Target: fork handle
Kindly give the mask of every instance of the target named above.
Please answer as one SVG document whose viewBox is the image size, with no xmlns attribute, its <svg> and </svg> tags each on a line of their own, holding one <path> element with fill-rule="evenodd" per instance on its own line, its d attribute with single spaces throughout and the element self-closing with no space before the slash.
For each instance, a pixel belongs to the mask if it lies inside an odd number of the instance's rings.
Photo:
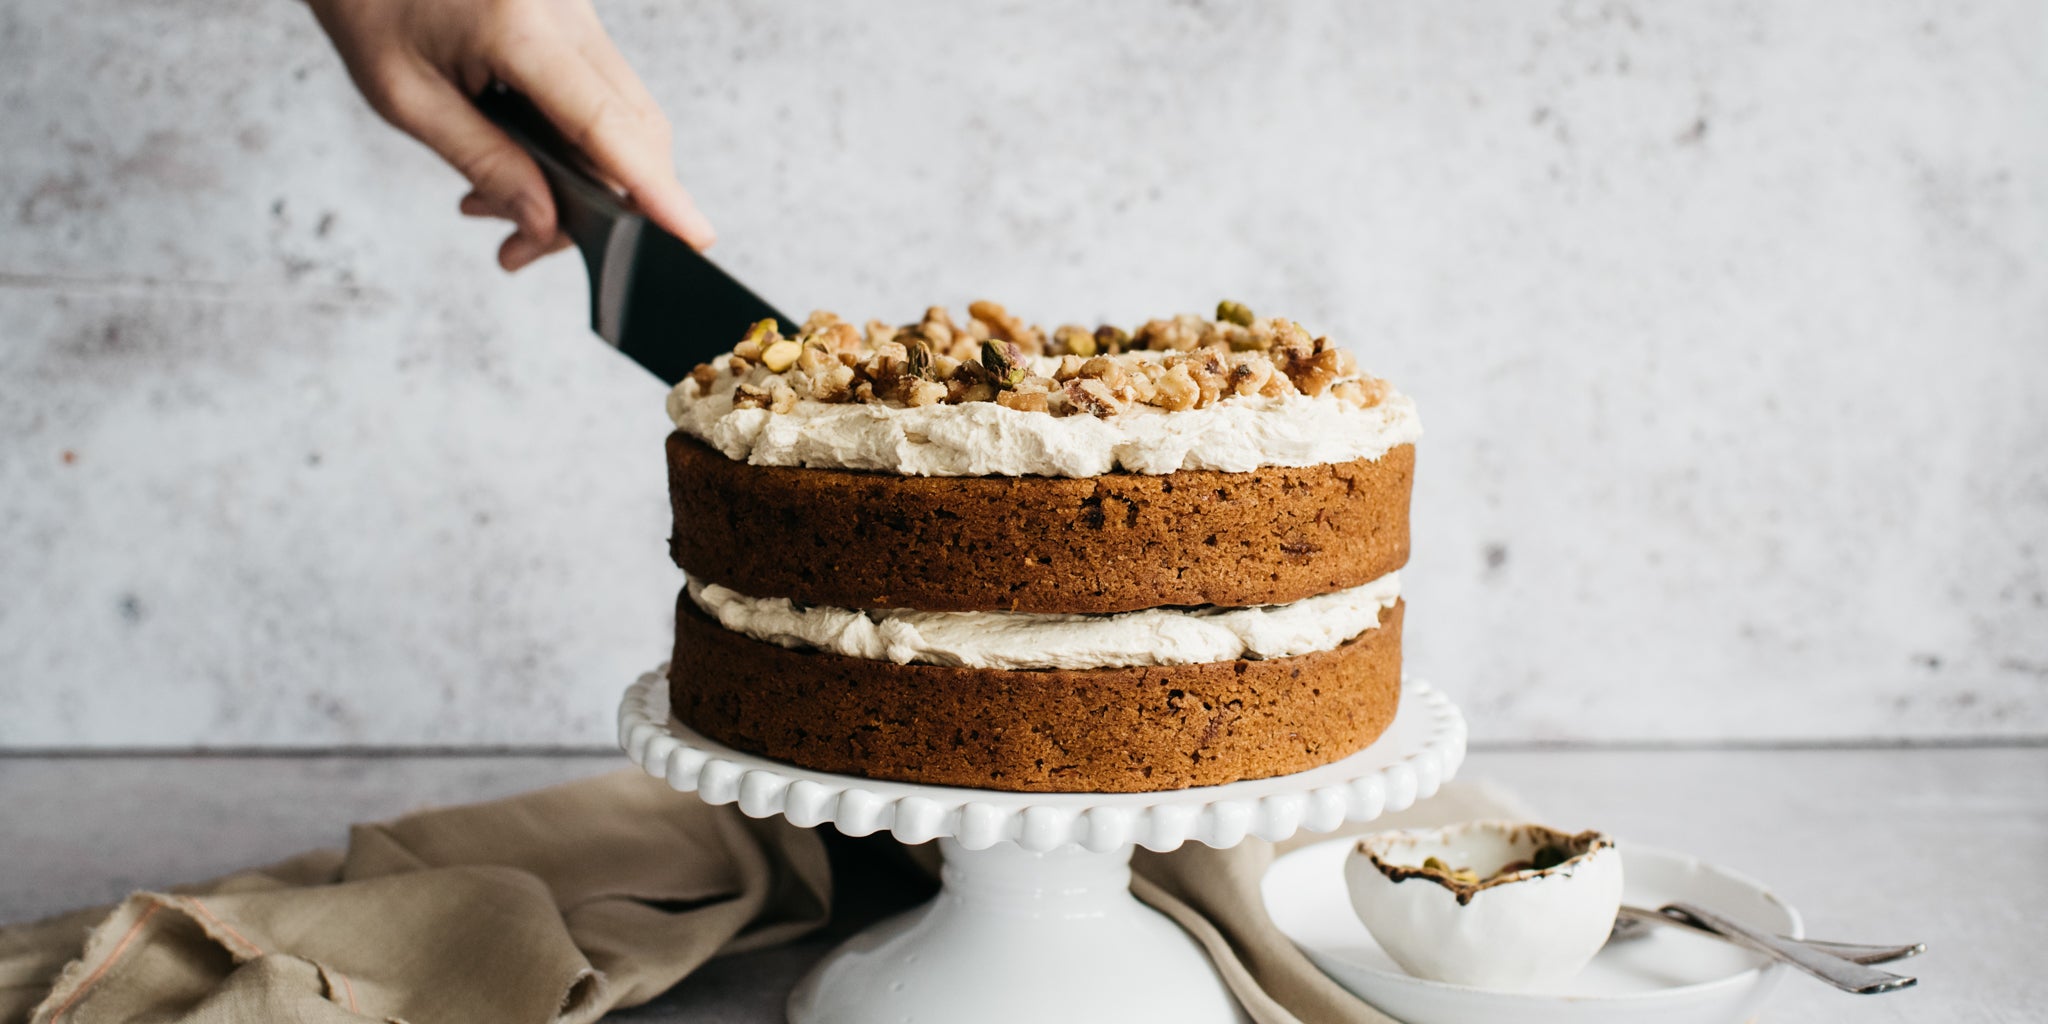
<svg viewBox="0 0 2048 1024">
<path fill-rule="evenodd" d="M 1755 951 L 1790 965 L 1845 991 L 1861 994 L 1874 994 L 1898 990 L 1917 984 L 1917 978 L 1896 975 L 1826 953 L 1800 942 L 1783 940 L 1776 936 L 1741 925 L 1725 917 L 1687 903 L 1672 903 L 1659 909 L 1666 915 L 1688 917 Z"/>
<path fill-rule="evenodd" d="M 1798 942 L 1827 954 L 1864 965 L 1876 965 L 1908 958 L 1925 952 L 1925 945 L 1920 943 L 1894 946 L 1832 942 L 1824 940 L 1795 938 L 1776 934 L 1777 939 L 1786 942 Z M 1698 921 L 1680 914 L 1666 914 L 1643 907 L 1623 904 L 1617 915 L 1632 921 L 1676 927 L 1702 935 L 1727 941 L 1727 937 Z"/>
<path fill-rule="evenodd" d="M 1925 943 L 1890 946 L 1829 942 L 1825 940 L 1802 939 L 1796 940 L 1810 947 L 1840 958 L 1865 965 L 1877 965 L 1909 958 L 1925 952 Z"/>
</svg>

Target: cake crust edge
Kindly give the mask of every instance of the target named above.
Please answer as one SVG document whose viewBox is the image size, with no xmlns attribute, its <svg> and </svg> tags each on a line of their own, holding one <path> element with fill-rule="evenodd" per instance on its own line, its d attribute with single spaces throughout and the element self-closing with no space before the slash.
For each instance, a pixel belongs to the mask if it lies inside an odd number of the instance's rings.
<svg viewBox="0 0 2048 1024">
<path fill-rule="evenodd" d="M 1379 458 L 1305 467 L 1268 467 L 1242 473 L 1193 470 L 1157 475 L 1119 473 L 1093 477 L 919 477 L 836 469 L 757 466 L 732 460 L 679 430 L 666 439 L 672 516 L 671 557 L 689 575 L 754 595 L 836 607 L 1060 613 L 1110 613 L 1157 607 L 1278 605 L 1367 583 L 1404 566 L 1409 555 L 1409 506 L 1415 454 L 1413 445 L 1400 445 Z"/>
<path fill-rule="evenodd" d="M 1103 669 L 1017 671 L 893 663 L 787 649 L 725 630 L 684 596 L 678 602 L 676 648 L 669 675 L 672 709 L 682 723 L 727 746 L 815 770 L 906 782 L 1032 792 L 1145 792 L 1221 784 L 1293 773 L 1327 764 L 1361 750 L 1386 730 L 1399 704 L 1402 602 L 1382 611 L 1380 625 L 1329 651 L 1277 659 Z"/>
</svg>

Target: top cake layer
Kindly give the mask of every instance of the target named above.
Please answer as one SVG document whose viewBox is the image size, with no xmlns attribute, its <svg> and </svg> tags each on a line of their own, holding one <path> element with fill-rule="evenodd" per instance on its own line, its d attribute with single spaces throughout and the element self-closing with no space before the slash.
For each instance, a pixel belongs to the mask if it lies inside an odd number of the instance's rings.
<svg viewBox="0 0 2048 1024">
<path fill-rule="evenodd" d="M 669 395 L 669 410 L 678 429 L 734 460 L 760 465 L 867 470 L 914 476 L 1095 476 L 1115 471 L 1162 475 L 1183 470 L 1246 472 L 1263 467 L 1305 467 L 1377 458 L 1421 435 L 1413 402 L 1383 381 L 1360 372 L 1350 354 L 1286 319 L 1253 317 L 1239 305 L 1223 303 L 1214 321 L 1191 315 L 1152 321 L 1137 329 L 1061 327 L 1049 335 L 982 301 L 963 325 L 936 306 L 918 323 L 895 328 L 871 321 L 863 331 L 829 313 L 816 313 L 792 339 L 763 322 L 731 354 L 700 366 Z"/>
<path fill-rule="evenodd" d="M 1168 475 L 1113 473 L 1087 479 L 997 476 L 938 478 L 831 469 L 750 466 L 730 459 L 678 431 L 667 438 L 674 561 L 694 579 L 729 587 L 746 595 L 837 608 L 1102 614 L 1150 608 L 1281 604 L 1364 585 L 1402 568 L 1409 555 L 1409 505 L 1416 449 L 1404 444 L 1379 459 L 1306 467 L 1268 467 L 1241 474 L 1191 469 Z"/>
</svg>

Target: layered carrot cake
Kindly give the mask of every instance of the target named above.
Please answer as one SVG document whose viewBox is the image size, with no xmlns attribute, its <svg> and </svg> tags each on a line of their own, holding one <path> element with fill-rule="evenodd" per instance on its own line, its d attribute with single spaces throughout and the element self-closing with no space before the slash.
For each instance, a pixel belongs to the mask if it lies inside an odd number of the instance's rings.
<svg viewBox="0 0 2048 1024">
<path fill-rule="evenodd" d="M 984 301 L 960 321 L 935 306 L 916 324 L 859 326 L 820 312 L 789 338 L 767 321 L 672 391 L 667 449 L 674 523 L 670 552 L 689 578 L 678 603 L 670 698 L 678 720 L 721 743 L 813 769 L 916 782 L 1028 791 L 1130 792 L 1216 784 L 1301 771 L 1357 752 L 1387 728 L 1399 699 L 1402 613 L 1398 572 L 1409 556 L 1408 508 L 1419 423 L 1411 399 L 1359 369 L 1351 354 L 1293 322 L 1222 303 L 1215 318 L 1186 315 L 1120 327 L 1039 329 Z"/>
</svg>

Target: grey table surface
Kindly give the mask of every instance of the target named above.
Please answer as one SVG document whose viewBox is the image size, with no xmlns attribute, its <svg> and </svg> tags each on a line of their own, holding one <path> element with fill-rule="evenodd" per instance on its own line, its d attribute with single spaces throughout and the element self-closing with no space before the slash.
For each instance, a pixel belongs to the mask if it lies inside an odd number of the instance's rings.
<svg viewBox="0 0 2048 1024">
<path fill-rule="evenodd" d="M 1561 827 L 1600 827 L 1630 840 L 1682 850 L 1764 880 L 1805 914 L 1812 933 L 1856 941 L 1926 941 L 1931 951 L 1911 964 L 1921 986 L 1884 997 L 1849 997 L 1794 977 L 1780 987 L 1766 1015 L 1772 1021 L 2048 1021 L 2038 985 L 2048 941 L 2048 747 L 2013 746 L 1948 749 L 1590 750 L 1482 750 L 1472 754 L 1460 776 L 1502 783 Z M 131 890 L 203 878 L 344 840 L 347 822 L 391 817 L 424 806 L 494 797 L 617 768 L 615 755 L 398 755 L 333 756 L 0 756 L 0 922 L 12 922 L 118 897 Z M 717 961 L 650 1006 L 617 1014 L 614 1020 L 747 1023 L 780 1021 L 785 990 L 830 943 L 813 939 L 777 950 Z"/>
</svg>

